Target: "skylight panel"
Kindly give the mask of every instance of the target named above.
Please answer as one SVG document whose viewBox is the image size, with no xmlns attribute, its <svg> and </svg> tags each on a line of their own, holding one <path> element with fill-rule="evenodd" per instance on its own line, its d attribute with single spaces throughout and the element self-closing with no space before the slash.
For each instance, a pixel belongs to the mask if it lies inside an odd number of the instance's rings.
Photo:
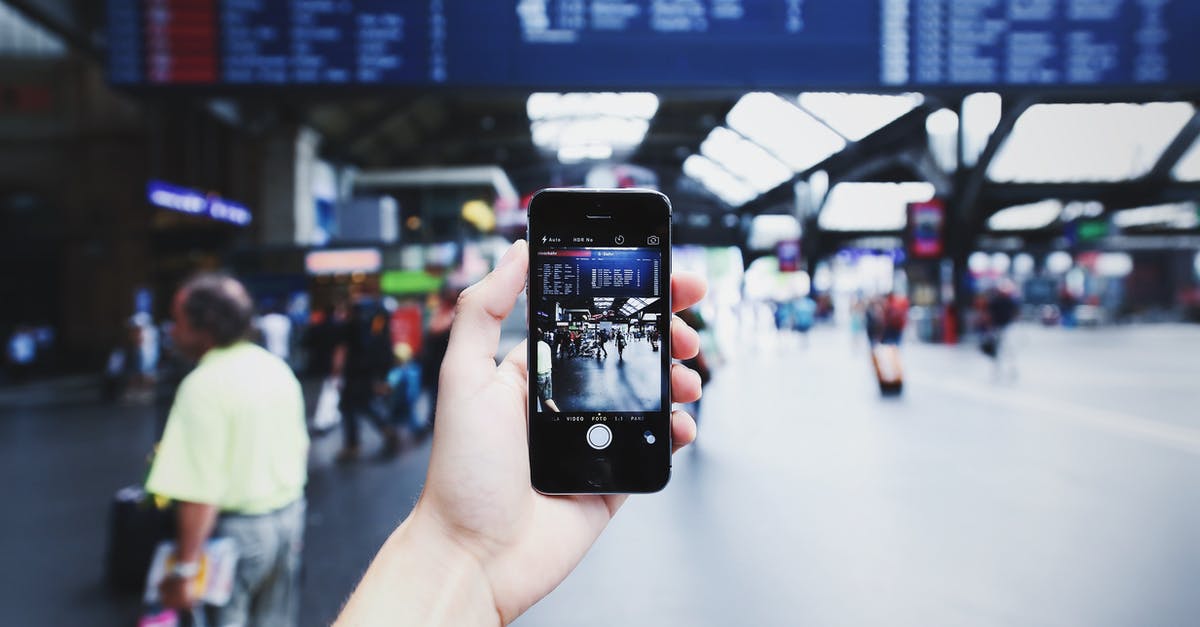
<svg viewBox="0 0 1200 627">
<path fill-rule="evenodd" d="M 701 145 L 701 153 L 745 181 L 758 193 L 766 192 L 790 179 L 794 173 L 789 168 L 758 145 L 742 137 L 735 132 L 725 127 L 715 127 Z"/>
<path fill-rule="evenodd" d="M 888 183 L 868 182 L 847 182 L 837 184 L 831 189 L 827 201 L 818 218 L 821 228 L 829 230 L 852 231 L 901 231 L 907 223 L 907 204 L 914 202 L 923 202 L 932 199 L 935 193 L 934 185 L 924 182 Z"/>
<path fill-rule="evenodd" d="M 799 96 L 798 101 L 801 106 L 847 139 L 853 141 L 859 141 L 897 119 L 920 105 L 925 100 L 920 93 L 910 93 L 898 95 L 863 94 L 824 92 L 806 92 Z"/>
<path fill-rule="evenodd" d="M 711 160 L 701 155 L 691 155 L 683 162 L 683 170 L 686 175 L 698 181 L 707 189 L 727 204 L 736 207 L 744 204 L 757 196 L 756 192 L 735 176 Z"/>
<path fill-rule="evenodd" d="M 1119 228 L 1156 227 L 1179 229 L 1192 229 L 1200 226 L 1197 202 L 1185 202 L 1150 206 L 1119 211 L 1112 215 L 1112 223 Z"/>
<path fill-rule="evenodd" d="M 1063 204 L 1060 200 L 1049 199 L 1039 202 L 1009 207 L 1002 210 L 991 216 L 988 221 L 988 229 L 995 231 L 1009 231 L 1032 230 L 1040 229 L 1048 226 L 1058 219 L 1063 211 Z"/>
<path fill-rule="evenodd" d="M 1055 182 L 1119 182 L 1144 176 L 1150 171 L 1170 142 L 1176 137 L 1193 113 L 1192 105 L 1185 102 L 1138 104 L 1041 104 L 1030 107 L 1019 119 L 988 170 L 988 178 L 1000 182 L 1044 183 Z"/>
<path fill-rule="evenodd" d="M 527 111 L 533 143 L 539 148 L 548 152 L 555 152 L 560 162 L 573 163 L 588 160 L 608 160 L 617 152 L 628 153 L 641 144 L 658 107 L 658 99 L 654 94 L 641 92 L 621 93 L 565 93 L 532 93 L 527 100 Z"/>
<path fill-rule="evenodd" d="M 1174 179 L 1182 181 L 1200 181 L 1200 139 L 1196 139 L 1174 168 L 1172 172 Z"/>
<path fill-rule="evenodd" d="M 805 171 L 843 149 L 847 143 L 843 138 L 809 114 L 791 103 L 773 94 L 764 92 L 753 92 L 743 96 L 728 114 L 727 121 L 729 127 L 763 147 L 795 172 Z"/>
</svg>

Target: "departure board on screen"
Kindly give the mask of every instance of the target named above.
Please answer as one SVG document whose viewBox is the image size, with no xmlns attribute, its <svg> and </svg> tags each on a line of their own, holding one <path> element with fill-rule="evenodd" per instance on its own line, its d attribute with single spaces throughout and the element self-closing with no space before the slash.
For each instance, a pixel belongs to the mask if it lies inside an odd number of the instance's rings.
<svg viewBox="0 0 1200 627">
<path fill-rule="evenodd" d="M 241 86 L 319 85 L 509 87 L 536 89 L 649 89 L 698 87 L 829 89 L 955 86 L 1115 86 L 1200 85 L 1200 0 L 487 0 L 108 0 L 110 78 L 115 84 Z"/>
</svg>

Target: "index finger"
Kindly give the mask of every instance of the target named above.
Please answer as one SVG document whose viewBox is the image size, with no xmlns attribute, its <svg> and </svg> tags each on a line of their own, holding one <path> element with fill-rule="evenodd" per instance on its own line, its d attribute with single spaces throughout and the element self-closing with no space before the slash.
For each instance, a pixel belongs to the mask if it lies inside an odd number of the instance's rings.
<svg viewBox="0 0 1200 627">
<path fill-rule="evenodd" d="M 707 290 L 707 281 L 702 277 L 693 273 L 681 272 L 672 274 L 671 281 L 672 311 L 678 312 L 691 307 L 703 299 Z"/>
</svg>

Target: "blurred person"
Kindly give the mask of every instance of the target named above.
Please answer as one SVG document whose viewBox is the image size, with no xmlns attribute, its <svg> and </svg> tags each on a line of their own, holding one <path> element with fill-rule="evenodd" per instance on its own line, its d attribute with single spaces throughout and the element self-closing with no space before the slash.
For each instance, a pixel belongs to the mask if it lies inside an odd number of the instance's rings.
<svg viewBox="0 0 1200 627">
<path fill-rule="evenodd" d="M 342 419 L 343 447 L 336 457 L 339 462 L 353 461 L 358 458 L 360 451 L 359 416 L 366 416 L 384 439 L 383 454 L 387 456 L 397 453 L 400 448 L 399 435 L 394 425 L 385 417 L 376 404 L 377 400 L 388 394 L 387 377 L 393 365 L 392 347 L 387 332 L 387 317 L 385 312 L 377 310 L 364 301 L 354 304 L 349 321 L 342 327 L 339 345 L 335 352 L 335 373 L 341 375 L 341 387 L 339 407 Z"/>
<path fill-rule="evenodd" d="M 627 343 L 626 334 L 622 330 L 617 332 L 616 342 L 617 350 L 618 350 L 619 360 L 623 360 L 623 352 Z"/>
<path fill-rule="evenodd" d="M 889 292 L 882 302 L 882 326 L 880 338 L 881 343 L 891 345 L 898 345 L 906 328 L 909 306 L 909 301 L 906 296 L 893 292 Z"/>
<path fill-rule="evenodd" d="M 449 344 L 450 332 L 455 316 L 458 290 L 446 285 L 438 294 L 426 333 L 422 343 L 421 363 L 422 371 L 422 383 L 428 397 L 428 413 L 426 422 L 427 428 L 432 429 L 434 423 L 439 389 L 439 374 Z"/>
<path fill-rule="evenodd" d="M 390 390 L 390 417 L 394 427 L 410 433 L 416 433 L 415 418 L 415 407 L 421 392 L 421 368 L 413 359 L 413 351 L 411 345 L 401 342 L 394 347 L 395 365 L 388 374 L 388 383 Z"/>
<path fill-rule="evenodd" d="M 855 296 L 851 306 L 850 317 L 850 329 L 853 345 L 858 346 L 861 338 L 866 332 L 867 325 L 866 321 L 867 315 L 867 303 L 861 294 Z"/>
<path fill-rule="evenodd" d="M 120 338 L 110 353 L 106 363 L 104 375 L 103 397 L 106 402 L 114 402 L 122 398 L 131 381 L 135 378 L 140 370 L 140 351 L 138 350 L 140 329 L 130 324 L 125 326 Z"/>
<path fill-rule="evenodd" d="M 806 295 L 796 299 L 792 305 L 793 317 L 792 321 L 793 327 L 807 341 L 809 332 L 815 323 L 818 304 L 810 297 Z"/>
<path fill-rule="evenodd" d="M 526 429 L 526 346 L 522 342 L 497 366 L 494 357 L 500 337 L 500 319 L 508 316 L 525 284 L 528 257 L 524 242 L 516 243 L 487 277 L 465 292 L 443 369 L 444 390 L 438 404 L 439 416 L 425 486 L 414 509 L 385 542 L 338 618 L 336 625 L 488 625 L 509 624 L 566 578 L 628 497 L 624 495 L 545 496 L 531 489 Z M 702 297 L 705 285 L 699 277 L 675 276 L 671 284 L 676 307 L 690 307 Z M 697 376 L 681 365 L 672 370 L 672 397 L 679 402 L 691 402 L 701 395 Z M 699 345 L 697 335 L 684 325 L 674 325 L 673 358 L 690 359 Z M 672 412 L 672 436 L 676 450 L 695 438 L 695 424 L 684 411 Z"/>
<path fill-rule="evenodd" d="M 163 605 L 183 611 L 197 604 L 193 579 L 199 574 L 205 542 L 214 535 L 233 539 L 239 549 L 231 597 L 226 606 L 204 608 L 212 625 L 296 625 L 301 551 L 305 522 L 304 492 L 308 444 L 301 387 L 290 368 L 277 357 L 247 340 L 252 328 L 253 304 L 243 285 L 229 276 L 206 274 L 189 280 L 176 294 L 172 305 L 174 342 L 179 352 L 199 362 L 180 386 L 145 486 L 148 492 L 173 499 L 178 504 L 175 564 L 159 588 Z"/>
<path fill-rule="evenodd" d="M 869 347 L 873 347 L 881 342 L 884 330 L 884 304 L 882 299 L 878 297 L 874 297 L 867 300 L 864 309 L 865 332 L 868 338 Z"/>
<path fill-rule="evenodd" d="M 538 400 L 545 409 L 559 414 L 560 410 L 553 399 L 552 351 L 544 336 L 549 334 L 543 334 L 543 337 L 537 340 L 537 366 L 536 379 Z"/>
<path fill-rule="evenodd" d="M 132 316 L 132 321 L 140 330 L 139 340 L 140 362 L 140 384 L 147 388 L 151 386 L 156 375 L 160 356 L 160 337 L 158 328 L 154 324 L 152 316 L 148 313 L 140 312 Z"/>
<path fill-rule="evenodd" d="M 273 303 L 267 313 L 259 318 L 257 322 L 258 331 L 262 334 L 264 347 L 270 352 L 285 362 L 289 361 L 292 326 L 290 318 L 284 314 L 282 306 Z"/>
<path fill-rule="evenodd" d="M 597 359 L 607 359 L 608 355 L 608 352 L 606 348 L 606 344 L 610 339 L 608 331 L 604 329 L 600 329 L 597 333 Z"/>
<path fill-rule="evenodd" d="M 1006 375 L 1012 378 L 1016 377 L 1016 367 L 1010 343 L 1007 339 L 1007 330 L 1017 316 L 1020 307 L 1015 296 L 1015 284 L 1008 280 L 988 291 L 985 296 L 984 311 L 985 331 L 982 337 L 981 349 L 992 359 L 994 376 L 1000 378 Z"/>
<path fill-rule="evenodd" d="M 301 343 L 306 352 L 305 371 L 309 377 L 324 379 L 331 374 L 333 366 L 333 354 L 338 342 L 338 326 L 344 324 L 348 316 L 348 308 L 342 303 L 335 305 L 313 313 L 311 323 L 305 331 Z"/>
</svg>

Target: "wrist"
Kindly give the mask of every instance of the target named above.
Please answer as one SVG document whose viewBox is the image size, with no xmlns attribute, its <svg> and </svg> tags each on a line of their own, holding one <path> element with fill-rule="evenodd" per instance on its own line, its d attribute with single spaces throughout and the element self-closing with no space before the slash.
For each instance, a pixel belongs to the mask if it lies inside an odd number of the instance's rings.
<svg viewBox="0 0 1200 627">
<path fill-rule="evenodd" d="M 199 573 L 201 567 L 198 560 L 192 561 L 177 561 L 170 567 L 169 576 L 185 580 L 190 580 L 196 577 Z"/>
<path fill-rule="evenodd" d="M 387 539 L 335 624 L 339 626 L 408 625 L 502 625 L 503 621 L 496 607 L 489 579 L 479 560 L 440 529 L 435 521 L 423 514 L 419 503 L 411 514 Z"/>
</svg>

